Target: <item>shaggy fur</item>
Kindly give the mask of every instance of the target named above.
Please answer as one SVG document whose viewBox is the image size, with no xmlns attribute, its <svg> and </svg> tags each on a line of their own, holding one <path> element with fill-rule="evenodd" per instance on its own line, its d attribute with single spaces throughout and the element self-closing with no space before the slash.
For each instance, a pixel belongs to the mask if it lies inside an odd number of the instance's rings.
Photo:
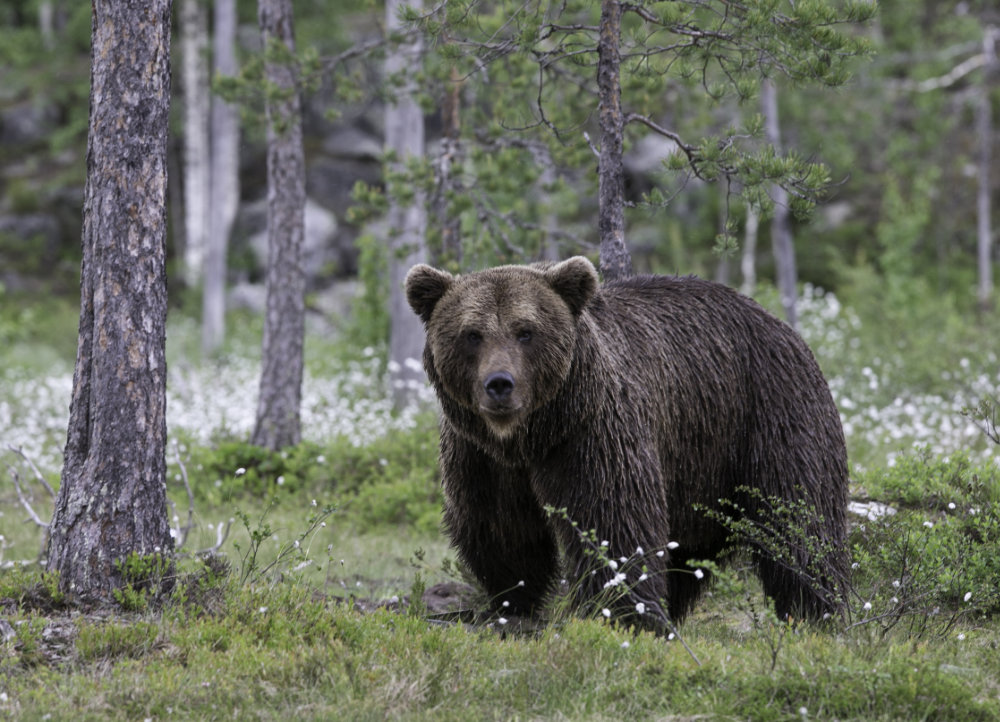
<svg viewBox="0 0 1000 722">
<path fill-rule="evenodd" d="M 837 610 L 847 570 L 845 509 L 847 502 L 846 452 L 839 416 L 821 372 L 806 344 L 789 328 L 747 298 L 721 285 L 693 278 L 641 276 L 601 285 L 590 261 L 580 256 L 558 264 L 500 267 L 457 277 L 421 264 L 406 276 L 407 300 L 426 325 L 425 367 L 442 405 L 440 458 L 446 499 L 445 526 L 461 558 L 495 600 L 524 613 L 540 608 L 560 577 L 560 547 L 565 555 L 565 571 L 580 604 L 609 606 L 606 584 L 623 571 L 627 578 L 610 591 L 627 593 L 610 604 L 617 615 L 632 618 L 640 601 L 647 611 L 639 621 L 654 626 L 683 617 L 705 586 L 685 564 L 690 560 L 713 559 L 730 548 L 729 534 L 705 510 L 720 510 L 720 498 L 735 503 L 747 519 L 769 522 L 768 497 L 809 505 L 817 513 L 794 520 L 833 551 L 812 557 L 807 544 L 793 544 L 777 558 L 751 549 L 762 583 L 780 615 L 817 616 Z M 628 558 L 617 570 L 601 562 L 579 530 L 594 530 L 610 559 Z"/>
</svg>

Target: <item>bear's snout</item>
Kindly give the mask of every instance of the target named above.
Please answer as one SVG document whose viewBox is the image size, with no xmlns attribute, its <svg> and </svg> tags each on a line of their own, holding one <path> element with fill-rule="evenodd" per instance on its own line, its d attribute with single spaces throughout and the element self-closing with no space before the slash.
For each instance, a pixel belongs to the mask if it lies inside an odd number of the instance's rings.
<svg viewBox="0 0 1000 722">
<path fill-rule="evenodd" d="M 507 401 L 511 395 L 514 389 L 514 380 L 511 374 L 505 371 L 498 371 L 488 375 L 484 382 L 484 387 L 487 394 L 492 401 L 502 402 Z"/>
</svg>

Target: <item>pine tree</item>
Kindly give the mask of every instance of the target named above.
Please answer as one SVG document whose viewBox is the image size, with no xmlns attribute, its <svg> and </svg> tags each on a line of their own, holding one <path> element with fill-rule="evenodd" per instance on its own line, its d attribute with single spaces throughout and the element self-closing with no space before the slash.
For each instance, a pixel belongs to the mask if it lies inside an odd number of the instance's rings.
<svg viewBox="0 0 1000 722">
<path fill-rule="evenodd" d="M 91 99 L 84 214 L 80 328 L 64 466 L 50 531 L 47 568 L 58 572 L 60 587 L 74 601 L 107 600 L 122 583 L 122 564 L 131 555 L 165 555 L 173 548 L 166 513 L 165 412 L 166 228 L 167 148 L 170 90 L 170 0 L 153 0 L 140 4 L 94 0 L 92 20 Z"/>
</svg>

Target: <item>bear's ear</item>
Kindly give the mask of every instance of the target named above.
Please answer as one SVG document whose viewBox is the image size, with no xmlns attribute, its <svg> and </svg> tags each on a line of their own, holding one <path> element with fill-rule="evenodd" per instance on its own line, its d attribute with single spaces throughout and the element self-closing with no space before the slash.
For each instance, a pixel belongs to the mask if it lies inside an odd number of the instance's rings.
<svg viewBox="0 0 1000 722">
<path fill-rule="evenodd" d="M 549 284 L 566 302 L 574 316 L 578 316 L 596 291 L 599 283 L 597 272 L 592 263 L 586 258 L 582 256 L 576 256 L 552 266 L 545 271 L 544 275 Z"/>
<path fill-rule="evenodd" d="M 453 282 L 453 276 L 447 272 L 439 270 L 425 264 L 418 264 L 410 269 L 405 280 L 405 290 L 408 303 L 426 325 L 429 321 L 434 308 Z"/>
</svg>

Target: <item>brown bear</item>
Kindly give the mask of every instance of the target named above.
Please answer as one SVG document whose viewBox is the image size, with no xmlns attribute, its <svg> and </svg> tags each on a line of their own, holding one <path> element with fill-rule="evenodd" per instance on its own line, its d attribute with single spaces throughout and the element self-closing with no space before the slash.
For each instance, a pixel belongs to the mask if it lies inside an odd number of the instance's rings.
<svg viewBox="0 0 1000 722">
<path fill-rule="evenodd" d="M 500 267 L 458 276 L 424 265 L 413 266 L 404 282 L 408 301 L 426 327 L 424 366 L 441 402 L 440 460 L 445 498 L 444 523 L 459 556 L 496 603 L 513 612 L 533 613 L 544 603 L 559 581 L 561 548 L 568 582 L 579 602 L 661 630 L 687 613 L 705 585 L 704 574 L 687 562 L 717 558 L 732 550 L 732 524 L 721 523 L 719 513 L 759 528 L 751 555 L 763 586 L 781 617 L 822 616 L 840 609 L 848 564 L 846 546 L 847 464 L 842 426 L 825 380 L 808 347 L 793 330 L 746 297 L 722 285 L 690 277 L 637 276 L 601 285 L 592 262 L 579 256 L 560 263 Z M 763 542 L 781 516 L 777 501 L 790 525 L 804 533 L 786 549 Z"/>
</svg>

